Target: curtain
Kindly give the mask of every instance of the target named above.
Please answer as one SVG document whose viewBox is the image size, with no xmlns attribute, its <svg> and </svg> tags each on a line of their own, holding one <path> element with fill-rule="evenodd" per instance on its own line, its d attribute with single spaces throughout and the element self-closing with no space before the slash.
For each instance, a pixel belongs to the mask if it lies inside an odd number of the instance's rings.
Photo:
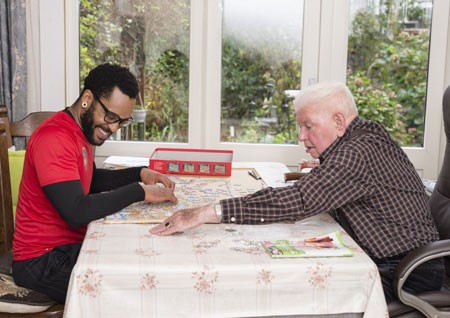
<svg viewBox="0 0 450 318">
<path fill-rule="evenodd" d="M 0 104 L 7 105 L 10 120 L 18 120 L 23 118 L 27 113 L 27 76 L 26 53 L 26 0 L 0 0 L 0 57 L 1 61 L 0 66 Z"/>
<path fill-rule="evenodd" d="M 27 50 L 27 90 L 26 94 L 27 98 L 27 113 L 41 111 L 41 83 L 40 78 L 41 74 L 40 69 L 40 7 L 40 1 L 34 0 L 26 0 L 26 12 L 27 16 L 26 25 L 26 36 L 27 40 L 26 44 Z"/>
</svg>

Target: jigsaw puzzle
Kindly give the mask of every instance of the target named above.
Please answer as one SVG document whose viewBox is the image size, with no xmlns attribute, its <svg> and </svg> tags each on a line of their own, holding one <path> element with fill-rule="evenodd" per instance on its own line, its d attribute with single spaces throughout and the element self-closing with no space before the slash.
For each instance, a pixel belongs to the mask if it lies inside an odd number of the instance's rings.
<svg viewBox="0 0 450 318">
<path fill-rule="evenodd" d="M 231 177 L 215 177 L 170 175 L 169 177 L 176 182 L 175 193 L 178 199 L 176 204 L 168 202 L 164 203 L 148 203 L 143 201 L 132 204 L 118 212 L 109 216 L 104 219 L 105 223 L 160 223 L 168 217 L 172 215 L 175 211 L 202 206 L 207 204 L 216 203 L 223 199 L 242 196 L 253 193 L 265 187 L 265 183 L 262 179 L 257 180 L 247 173 L 253 169 L 233 169 Z"/>
</svg>

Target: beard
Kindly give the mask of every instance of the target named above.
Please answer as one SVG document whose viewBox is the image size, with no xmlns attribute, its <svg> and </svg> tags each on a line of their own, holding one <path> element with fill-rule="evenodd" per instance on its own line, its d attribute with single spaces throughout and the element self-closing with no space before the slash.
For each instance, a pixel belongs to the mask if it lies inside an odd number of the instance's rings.
<svg viewBox="0 0 450 318">
<path fill-rule="evenodd" d="M 103 144 L 105 140 L 99 140 L 95 139 L 94 134 L 94 130 L 98 127 L 107 132 L 112 135 L 112 133 L 106 124 L 106 127 L 99 125 L 95 125 L 94 122 L 94 108 L 90 107 L 81 117 L 80 119 L 81 127 L 86 138 L 89 142 L 90 143 L 95 146 L 99 146 Z"/>
</svg>

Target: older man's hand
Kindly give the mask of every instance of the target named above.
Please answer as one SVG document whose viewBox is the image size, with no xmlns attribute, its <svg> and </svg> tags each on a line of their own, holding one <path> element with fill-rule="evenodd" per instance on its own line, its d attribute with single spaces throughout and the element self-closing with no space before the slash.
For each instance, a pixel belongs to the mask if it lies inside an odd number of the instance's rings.
<svg viewBox="0 0 450 318">
<path fill-rule="evenodd" d="M 190 209 L 181 210 L 176 212 L 159 225 L 150 230 L 151 234 L 164 236 L 172 234 L 176 232 L 181 232 L 187 229 L 193 228 L 205 223 L 216 223 L 218 222 L 214 208 L 214 204 L 210 204 L 202 207 Z"/>
</svg>

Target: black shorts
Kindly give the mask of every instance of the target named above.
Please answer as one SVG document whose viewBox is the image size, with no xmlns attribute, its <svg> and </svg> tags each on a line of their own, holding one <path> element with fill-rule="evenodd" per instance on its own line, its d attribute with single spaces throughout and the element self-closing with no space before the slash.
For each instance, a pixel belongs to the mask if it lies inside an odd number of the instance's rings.
<svg viewBox="0 0 450 318">
<path fill-rule="evenodd" d="M 14 280 L 17 285 L 43 293 L 59 303 L 65 303 L 66 296 L 71 273 L 76 263 L 81 247 L 81 243 L 76 243 L 72 244 L 68 244 L 55 247 L 52 251 L 46 253 L 38 257 L 22 261 L 14 261 L 12 264 L 12 273 Z"/>
</svg>

